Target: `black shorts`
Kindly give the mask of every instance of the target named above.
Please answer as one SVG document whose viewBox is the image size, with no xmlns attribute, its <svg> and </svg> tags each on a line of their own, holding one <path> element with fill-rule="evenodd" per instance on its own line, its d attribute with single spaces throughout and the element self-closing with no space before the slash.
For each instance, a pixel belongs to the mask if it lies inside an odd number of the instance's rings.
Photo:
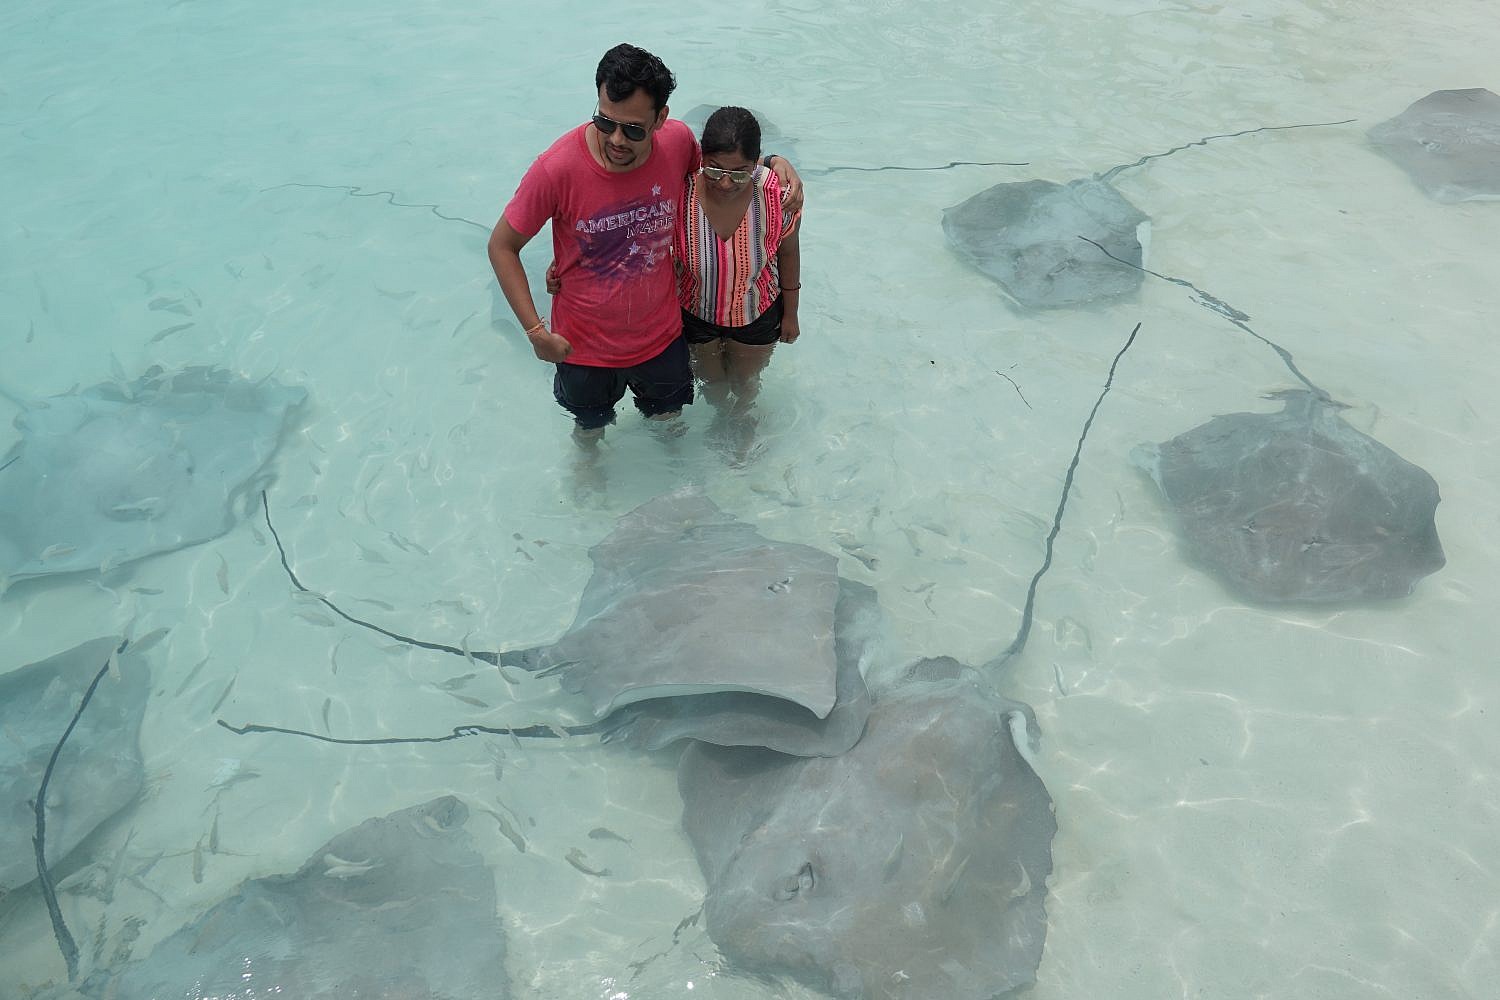
<svg viewBox="0 0 1500 1000">
<path fill-rule="evenodd" d="M 750 324 L 737 327 L 725 327 L 705 321 L 687 310 L 683 310 L 684 335 L 689 343 L 696 345 L 709 343 L 721 338 L 727 338 L 749 346 L 767 346 L 779 341 L 784 309 L 782 299 L 779 295 L 770 308 Z"/>
<path fill-rule="evenodd" d="M 601 428 L 615 421 L 615 404 L 622 399 L 627 387 L 632 391 L 636 407 L 647 417 L 676 412 L 693 401 L 693 386 L 689 352 L 684 338 L 679 336 L 657 355 L 639 364 L 623 368 L 608 368 L 579 365 L 562 362 L 557 364 L 554 380 L 554 397 L 561 406 L 574 416 L 579 427 L 585 429 Z"/>
</svg>

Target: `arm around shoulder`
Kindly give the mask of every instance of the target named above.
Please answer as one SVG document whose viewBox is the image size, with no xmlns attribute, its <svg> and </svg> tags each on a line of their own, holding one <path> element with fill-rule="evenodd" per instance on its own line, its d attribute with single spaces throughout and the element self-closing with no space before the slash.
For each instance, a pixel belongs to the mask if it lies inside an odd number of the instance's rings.
<svg viewBox="0 0 1500 1000">
<path fill-rule="evenodd" d="M 800 176 L 785 157 L 772 153 L 767 153 L 762 161 L 776 176 L 781 187 L 783 208 L 789 213 L 793 214 L 801 211 L 803 204 L 803 187 Z"/>
</svg>

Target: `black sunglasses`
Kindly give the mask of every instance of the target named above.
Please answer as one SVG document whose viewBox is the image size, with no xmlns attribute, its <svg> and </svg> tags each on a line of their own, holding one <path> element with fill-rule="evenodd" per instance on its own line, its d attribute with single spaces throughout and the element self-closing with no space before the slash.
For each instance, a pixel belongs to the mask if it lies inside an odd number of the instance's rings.
<svg viewBox="0 0 1500 1000">
<path fill-rule="evenodd" d="M 592 117 L 593 123 L 602 135 L 612 135 L 618 126 L 621 130 L 625 138 L 633 142 L 642 142 L 647 136 L 648 132 L 646 126 L 615 121 L 597 112 Z"/>
</svg>

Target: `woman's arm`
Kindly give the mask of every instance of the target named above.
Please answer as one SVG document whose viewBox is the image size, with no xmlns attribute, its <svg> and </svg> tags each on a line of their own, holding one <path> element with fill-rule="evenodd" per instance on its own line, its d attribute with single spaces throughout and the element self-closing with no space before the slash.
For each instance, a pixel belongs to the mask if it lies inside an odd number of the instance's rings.
<svg viewBox="0 0 1500 1000">
<path fill-rule="evenodd" d="M 778 272 L 780 276 L 783 307 L 780 341 L 784 343 L 794 343 L 800 335 L 800 324 L 798 313 L 801 286 L 799 237 L 800 225 L 795 226 L 781 241 L 777 250 Z"/>
</svg>

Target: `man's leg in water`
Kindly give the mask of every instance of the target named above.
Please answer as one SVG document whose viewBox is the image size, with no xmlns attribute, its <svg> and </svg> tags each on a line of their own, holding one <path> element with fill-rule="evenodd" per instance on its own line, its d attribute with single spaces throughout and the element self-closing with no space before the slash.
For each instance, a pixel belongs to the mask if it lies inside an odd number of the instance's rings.
<svg viewBox="0 0 1500 1000">
<path fill-rule="evenodd" d="M 634 395 L 635 404 L 642 414 L 649 419 L 664 425 L 658 432 L 670 437 L 680 435 L 686 427 L 680 423 L 681 408 L 693 402 L 693 377 L 687 341 L 680 335 L 654 358 L 626 370 L 626 379 Z"/>
</svg>

